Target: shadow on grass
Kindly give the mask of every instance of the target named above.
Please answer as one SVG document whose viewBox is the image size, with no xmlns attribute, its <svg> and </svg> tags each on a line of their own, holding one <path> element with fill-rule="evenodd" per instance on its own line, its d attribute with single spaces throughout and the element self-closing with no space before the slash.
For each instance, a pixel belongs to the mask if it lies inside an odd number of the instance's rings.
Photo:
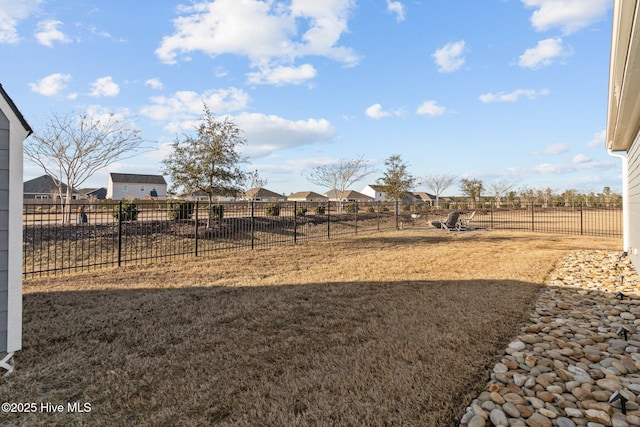
<svg viewBox="0 0 640 427">
<path fill-rule="evenodd" d="M 163 290 L 153 289 L 32 293 L 24 296 L 24 346 L 17 356 L 17 373 L 0 384 L 0 399 L 11 402 L 91 403 L 91 412 L 82 414 L 0 414 L 0 423 L 76 425 L 412 425 L 451 426 L 484 384 L 503 349 L 527 319 L 541 287 L 536 284 L 510 280 L 352 282 L 250 287 L 198 287 Z"/>
</svg>

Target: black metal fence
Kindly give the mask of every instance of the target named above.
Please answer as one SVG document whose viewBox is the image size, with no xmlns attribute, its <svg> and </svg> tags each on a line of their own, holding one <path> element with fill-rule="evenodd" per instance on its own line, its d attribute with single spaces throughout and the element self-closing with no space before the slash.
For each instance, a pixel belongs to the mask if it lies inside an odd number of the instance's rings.
<svg viewBox="0 0 640 427">
<path fill-rule="evenodd" d="M 414 226 L 425 227 L 433 220 L 445 218 L 449 211 L 420 208 L 416 206 L 401 206 L 393 202 L 384 203 L 326 202 L 321 203 L 303 202 L 229 202 L 219 203 L 172 201 L 136 201 L 132 202 L 100 201 L 83 205 L 79 202 L 72 204 L 66 211 L 58 205 L 47 203 L 25 203 L 23 211 L 23 275 L 26 276 L 147 262 L 154 260 L 206 255 L 214 252 L 288 244 L 368 231 L 384 230 Z M 610 237 L 622 237 L 622 211 L 618 208 L 590 208 L 579 206 L 568 208 L 531 207 L 511 209 L 484 208 L 476 210 L 471 224 L 472 228 L 502 229 L 563 234 L 577 234 Z M 463 215 L 469 217 L 473 211 L 468 209 Z"/>
<path fill-rule="evenodd" d="M 89 204 L 74 203 L 66 209 L 58 205 L 26 203 L 23 210 L 23 276 L 75 270 L 83 270 L 104 266 L 117 266 L 154 260 L 204 255 L 215 252 L 286 244 L 368 231 L 398 228 L 401 222 L 410 220 L 410 211 L 396 216 L 396 203 L 313 202 L 228 202 L 220 203 L 173 201 L 135 201 L 131 202 L 102 201 Z"/>
</svg>

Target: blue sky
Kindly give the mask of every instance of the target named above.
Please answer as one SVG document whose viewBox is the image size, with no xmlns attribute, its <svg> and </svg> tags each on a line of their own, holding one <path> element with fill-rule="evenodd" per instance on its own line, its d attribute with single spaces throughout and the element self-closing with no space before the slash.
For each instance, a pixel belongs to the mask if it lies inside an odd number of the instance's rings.
<svg viewBox="0 0 640 427">
<path fill-rule="evenodd" d="M 316 166 L 362 155 L 380 171 L 353 187 L 357 190 L 381 177 L 386 157 L 399 153 L 417 177 L 441 172 L 484 181 L 485 185 L 502 180 L 513 184 L 514 189 L 551 187 L 558 192 L 568 188 L 599 192 L 605 186 L 621 191 L 621 161 L 608 156 L 604 147 L 611 24 L 611 0 L 242 0 L 188 1 L 0 0 L 0 54 L 4 64 L 0 81 L 35 130 L 54 113 L 89 112 L 96 114 L 112 113 L 134 122 L 151 148 L 95 174 L 83 187 L 106 186 L 108 172 L 159 174 L 171 141 L 185 132 L 191 132 L 205 102 L 217 116 L 229 115 L 243 131 L 248 144 L 241 149 L 272 190 L 287 194 L 302 190 L 327 191 L 308 182 L 303 175 Z M 23 178 L 28 179 L 41 175 L 42 171 L 27 162 Z M 458 194 L 455 185 L 445 193 Z"/>
</svg>

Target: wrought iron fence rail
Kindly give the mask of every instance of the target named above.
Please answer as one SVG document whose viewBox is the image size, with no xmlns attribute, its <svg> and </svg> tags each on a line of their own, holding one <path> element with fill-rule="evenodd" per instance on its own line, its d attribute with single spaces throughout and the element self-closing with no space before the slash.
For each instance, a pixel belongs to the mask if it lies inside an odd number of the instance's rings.
<svg viewBox="0 0 640 427">
<path fill-rule="evenodd" d="M 53 204 L 25 204 L 23 211 L 23 276 L 51 274 L 68 271 L 82 271 L 116 266 L 147 263 L 156 260 L 201 256 L 214 253 L 288 244 L 355 234 L 362 232 L 428 225 L 431 220 L 445 218 L 450 211 L 425 209 L 417 206 L 400 206 L 394 202 L 357 203 L 341 202 L 231 202 L 223 203 L 160 201 L 137 201 L 129 202 L 102 201 L 84 205 L 78 202 L 65 209 Z M 577 234 L 610 237 L 622 237 L 622 214 L 620 208 L 589 208 L 581 206 L 569 208 L 545 208 L 532 206 L 518 209 L 496 209 L 492 207 L 477 209 L 471 225 L 476 228 L 499 229 L 564 234 Z M 85 222 L 78 213 L 79 206 L 84 206 Z M 472 210 L 465 210 L 464 215 L 469 215 Z"/>
</svg>

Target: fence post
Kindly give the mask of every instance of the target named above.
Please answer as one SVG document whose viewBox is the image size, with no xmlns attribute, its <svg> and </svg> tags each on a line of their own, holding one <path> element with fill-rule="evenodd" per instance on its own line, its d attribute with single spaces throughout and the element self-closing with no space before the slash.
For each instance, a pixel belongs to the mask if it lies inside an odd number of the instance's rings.
<svg viewBox="0 0 640 427">
<path fill-rule="evenodd" d="M 199 219 L 198 215 L 199 207 L 199 200 L 196 200 L 195 205 L 195 255 L 197 258 L 198 254 L 198 245 L 199 241 L 198 237 L 199 227 Z"/>
<path fill-rule="evenodd" d="M 396 199 L 395 204 L 394 210 L 395 214 L 395 221 L 396 229 L 399 229 L 399 203 Z"/>
<path fill-rule="evenodd" d="M 330 211 L 331 207 L 329 199 L 327 202 L 327 237 L 329 240 L 330 236 Z"/>
<path fill-rule="evenodd" d="M 376 215 L 377 225 L 377 231 L 380 231 L 380 211 L 381 203 L 379 200 L 377 203 Z"/>
<path fill-rule="evenodd" d="M 251 233 L 251 249 L 254 249 L 254 240 L 255 220 L 254 209 L 255 205 L 255 201 L 251 200 L 251 219 L 250 223 Z"/>
<path fill-rule="evenodd" d="M 493 205 L 490 205 L 490 229 L 493 229 L 494 225 L 494 214 Z"/>
<path fill-rule="evenodd" d="M 117 264 L 119 268 L 121 266 L 122 244 L 122 203 L 121 199 L 118 203 L 118 237 L 117 260 Z"/>
<path fill-rule="evenodd" d="M 535 205 L 533 201 L 531 203 L 531 231 L 533 232 L 535 231 L 534 227 L 535 229 L 534 209 L 534 207 Z"/>
<path fill-rule="evenodd" d="M 584 234 L 583 225 L 583 203 L 581 200 L 580 205 L 580 235 L 582 235 Z"/>
<path fill-rule="evenodd" d="M 355 212 L 354 216 L 355 226 L 355 233 L 357 236 L 358 228 L 358 211 L 359 205 L 358 207 L 358 202 L 356 199 L 354 206 Z"/>
<path fill-rule="evenodd" d="M 294 201 L 294 239 L 294 243 L 297 243 L 297 201 Z"/>
</svg>

